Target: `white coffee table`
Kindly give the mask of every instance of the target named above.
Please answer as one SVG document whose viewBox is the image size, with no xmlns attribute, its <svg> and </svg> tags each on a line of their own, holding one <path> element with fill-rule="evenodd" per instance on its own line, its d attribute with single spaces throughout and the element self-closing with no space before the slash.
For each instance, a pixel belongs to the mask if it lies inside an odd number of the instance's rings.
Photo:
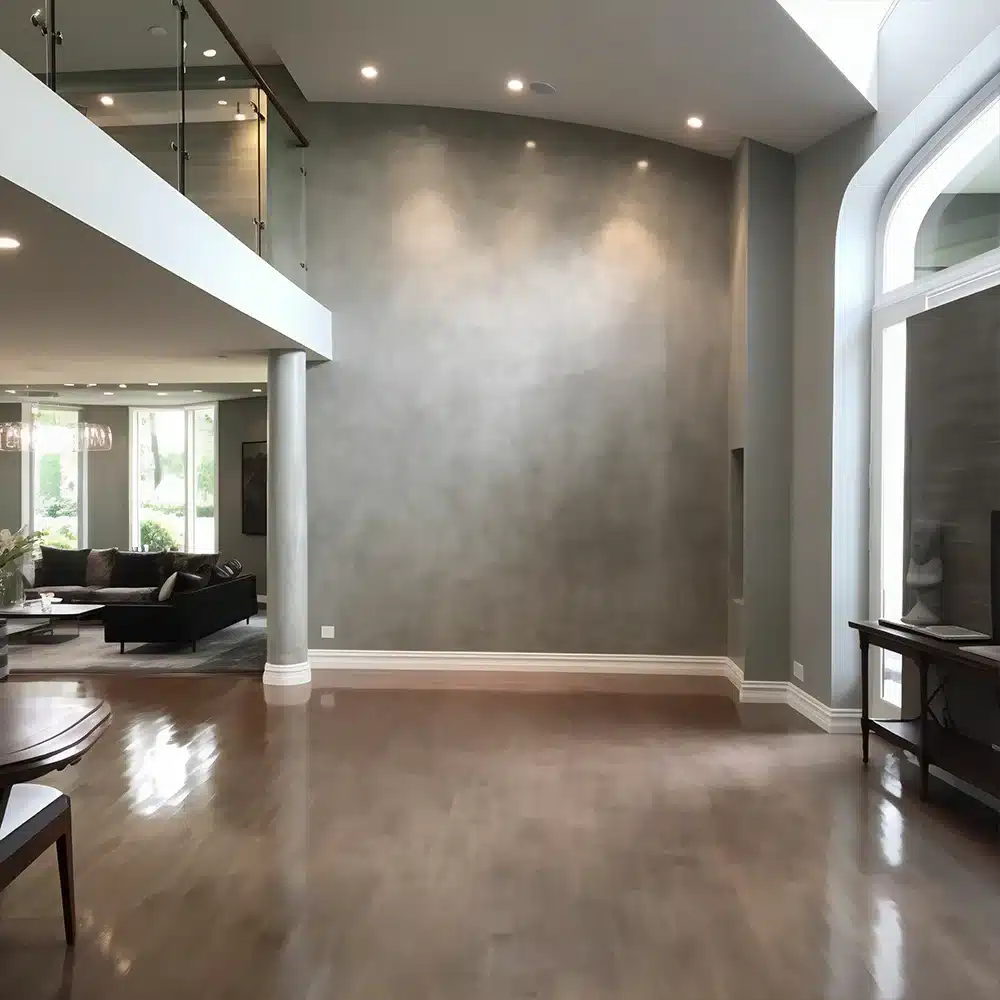
<svg viewBox="0 0 1000 1000">
<path fill-rule="evenodd" d="M 16 619 L 48 621 L 50 631 L 54 633 L 55 622 L 76 622 L 78 636 L 81 620 L 98 615 L 103 611 L 104 605 L 69 603 L 52 604 L 47 610 L 43 610 L 41 601 L 33 601 L 17 606 L 0 606 L 0 618 L 5 618 L 9 621 Z"/>
</svg>

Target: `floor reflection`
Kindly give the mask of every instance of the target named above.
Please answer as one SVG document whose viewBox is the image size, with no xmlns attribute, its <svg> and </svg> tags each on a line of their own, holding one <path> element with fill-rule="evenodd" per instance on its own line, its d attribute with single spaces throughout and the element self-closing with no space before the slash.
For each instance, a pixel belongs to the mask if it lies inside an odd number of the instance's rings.
<svg viewBox="0 0 1000 1000">
<path fill-rule="evenodd" d="M 209 723 L 198 726 L 186 742 L 181 740 L 173 723 L 167 716 L 153 720 L 136 719 L 129 727 L 125 743 L 128 790 L 133 812 L 149 817 L 165 809 L 172 809 L 181 805 L 193 790 L 210 782 L 214 765 L 218 755 L 215 726 Z"/>
</svg>

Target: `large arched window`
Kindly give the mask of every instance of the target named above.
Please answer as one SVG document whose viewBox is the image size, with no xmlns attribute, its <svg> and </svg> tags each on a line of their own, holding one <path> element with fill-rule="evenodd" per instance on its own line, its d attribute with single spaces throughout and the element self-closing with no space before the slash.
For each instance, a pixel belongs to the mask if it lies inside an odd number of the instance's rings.
<svg viewBox="0 0 1000 1000">
<path fill-rule="evenodd" d="M 874 617 L 941 616 L 960 604 L 969 608 L 967 620 L 953 623 L 985 629 L 982 589 L 988 586 L 988 557 L 989 505 L 1000 510 L 1000 478 L 995 495 L 979 497 L 970 479 L 983 455 L 964 451 L 993 436 L 1000 470 L 1000 385 L 989 381 L 1000 356 L 1000 292 L 987 291 L 1000 285 L 1000 77 L 968 103 L 912 161 L 891 189 L 882 213 L 872 341 L 871 610 Z M 896 654 L 884 654 L 871 694 L 885 712 L 901 704 L 901 662 Z M 990 391 L 997 397 L 996 420 L 975 402 Z M 962 419 L 976 423 L 965 443 L 960 429 Z M 933 582 L 951 572 L 950 590 Z M 982 294 L 985 298 L 967 303 L 965 312 L 956 303 Z M 997 323 L 991 333 L 989 316 L 995 310 Z"/>
</svg>

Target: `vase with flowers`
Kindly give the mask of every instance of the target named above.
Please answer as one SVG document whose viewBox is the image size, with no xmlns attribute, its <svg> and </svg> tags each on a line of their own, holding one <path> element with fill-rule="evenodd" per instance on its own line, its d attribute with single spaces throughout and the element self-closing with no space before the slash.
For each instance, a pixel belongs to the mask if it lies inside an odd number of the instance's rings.
<svg viewBox="0 0 1000 1000">
<path fill-rule="evenodd" d="M 32 556 L 36 544 L 40 538 L 40 533 L 29 533 L 25 527 L 13 532 L 6 528 L 0 530 L 0 608 L 23 605 L 25 580 L 22 569 L 24 559 Z"/>
</svg>

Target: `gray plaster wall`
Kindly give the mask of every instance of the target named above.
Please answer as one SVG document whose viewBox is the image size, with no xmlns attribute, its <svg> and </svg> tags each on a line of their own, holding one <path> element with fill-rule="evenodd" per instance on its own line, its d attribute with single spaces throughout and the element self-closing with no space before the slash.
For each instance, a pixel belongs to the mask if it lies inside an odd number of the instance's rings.
<svg viewBox="0 0 1000 1000">
<path fill-rule="evenodd" d="M 948 118 L 1000 69 L 1000 10 L 979 0 L 901 0 L 883 27 L 880 43 L 879 113 L 834 134 L 795 157 L 795 245 L 791 638 L 792 658 L 805 665 L 804 689 L 822 701 L 840 708 L 859 705 L 856 644 L 845 623 L 849 615 L 868 614 L 868 489 L 871 309 L 874 295 L 875 239 L 879 211 L 892 183 L 911 158 Z"/>
<path fill-rule="evenodd" d="M 338 646 L 352 648 L 709 654 L 726 652 L 731 164 L 693 151 L 600 130 L 490 114 L 381 106 L 309 105 L 295 108 L 308 133 L 309 291 L 334 310 L 338 360 L 308 373 L 310 646 L 320 646 L 320 625 L 336 624 Z"/>
<path fill-rule="evenodd" d="M 20 453 L 0 453 L 0 527 L 15 531 L 22 525 L 22 488 L 21 469 L 22 457 Z M 0 422 L 19 421 L 22 415 L 20 403 L 0 403 Z"/>
<path fill-rule="evenodd" d="M 81 420 L 109 425 L 112 432 L 112 449 L 107 452 L 92 452 L 87 455 L 87 546 L 95 548 L 116 547 L 122 549 L 129 549 L 129 408 L 124 406 L 86 406 L 81 411 Z"/>
<path fill-rule="evenodd" d="M 790 155 L 757 142 L 744 143 L 748 163 L 746 283 L 746 369 L 744 427 L 744 575 L 745 679 L 759 681 L 786 680 L 790 666 L 790 544 L 792 457 L 793 252 L 794 242 L 794 160 Z"/>
<path fill-rule="evenodd" d="M 749 140 L 743 140 L 733 160 L 733 196 L 731 220 L 731 331 L 729 393 L 730 504 L 729 562 L 730 566 L 729 579 L 727 654 L 741 669 L 745 668 L 746 641 L 745 637 L 744 568 L 745 527 L 744 482 L 738 475 L 738 467 L 746 442 L 747 360 L 747 268 L 750 179 L 749 173 L 750 163 Z"/>
<path fill-rule="evenodd" d="M 266 536 L 252 536 L 242 534 L 242 442 L 267 440 L 267 399 L 263 397 L 220 401 L 218 405 L 218 533 L 220 553 L 226 558 L 238 558 L 243 564 L 244 572 L 256 574 L 258 595 L 266 595 L 267 577 Z"/>
</svg>

